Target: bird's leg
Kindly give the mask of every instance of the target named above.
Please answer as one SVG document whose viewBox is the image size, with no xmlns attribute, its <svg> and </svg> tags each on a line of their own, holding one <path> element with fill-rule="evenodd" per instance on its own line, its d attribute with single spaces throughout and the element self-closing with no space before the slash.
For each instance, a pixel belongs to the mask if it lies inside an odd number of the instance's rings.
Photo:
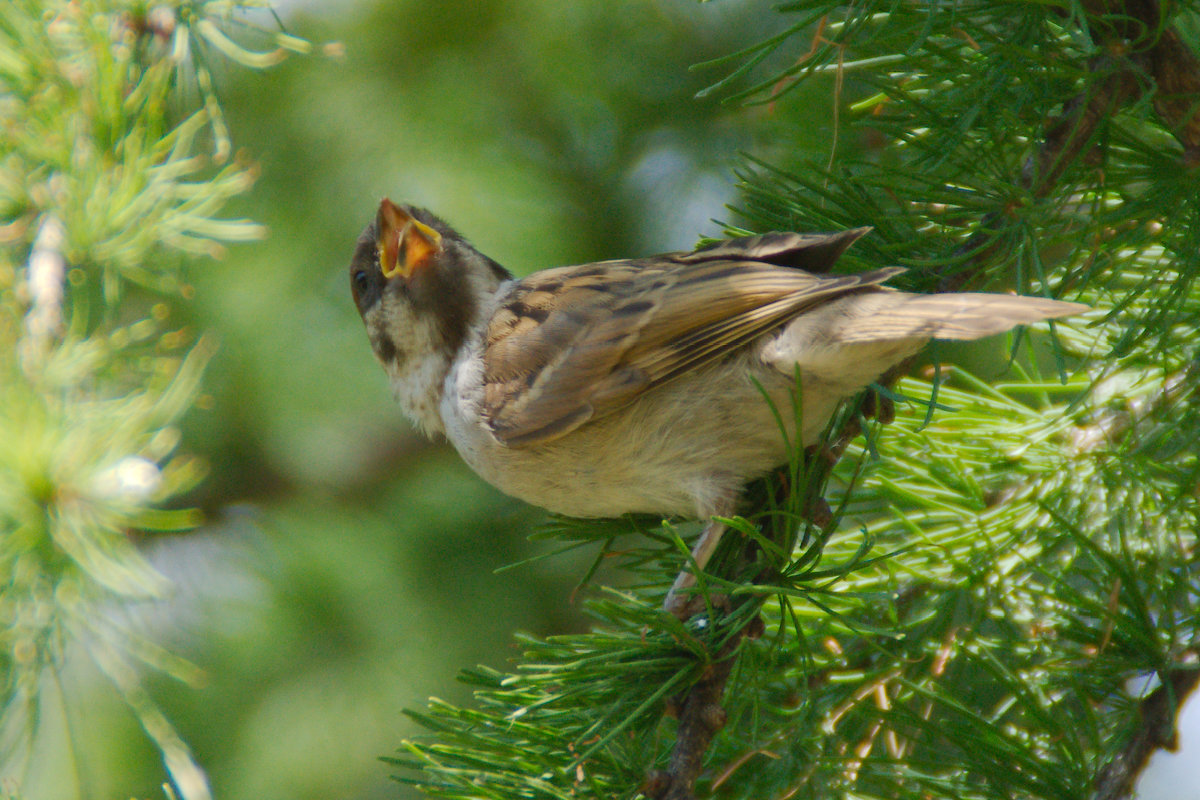
<svg viewBox="0 0 1200 800">
<path fill-rule="evenodd" d="M 809 483 L 814 488 L 805 499 L 801 513 L 811 524 L 823 529 L 831 522 L 833 515 L 828 503 L 815 489 L 824 485 L 824 478 L 841 456 L 847 445 L 861 430 L 859 414 L 848 416 L 843 426 L 831 440 L 806 448 L 806 458 L 817 461 L 808 477 Z M 711 519 L 691 551 L 692 565 L 681 570 L 664 600 L 664 609 L 682 620 L 686 620 L 704 608 L 703 598 L 688 593 L 697 584 L 697 573 L 703 570 L 718 546 L 727 526 Z M 894 404 L 890 397 L 869 389 L 861 398 L 859 412 L 863 418 L 875 418 L 885 423 L 894 419 Z M 777 474 L 776 504 L 782 506 L 793 488 L 785 471 Z M 891 370 L 878 380 L 881 385 L 888 386 L 894 381 L 896 370 Z M 733 505 L 725 509 L 732 514 Z"/>
<path fill-rule="evenodd" d="M 703 606 L 696 607 L 696 600 L 703 604 L 703 598 L 688 596 L 687 591 L 697 584 L 696 574 L 704 569 L 719 544 L 726 527 L 723 523 L 711 519 L 691 551 L 691 560 L 694 565 L 681 570 L 664 600 L 664 609 L 682 620 L 688 619 L 700 610 Z"/>
</svg>

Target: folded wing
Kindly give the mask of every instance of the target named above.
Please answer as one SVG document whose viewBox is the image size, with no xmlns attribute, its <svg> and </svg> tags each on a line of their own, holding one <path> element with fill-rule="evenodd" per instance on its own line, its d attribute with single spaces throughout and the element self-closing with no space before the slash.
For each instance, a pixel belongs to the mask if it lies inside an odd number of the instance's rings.
<svg viewBox="0 0 1200 800">
<path fill-rule="evenodd" d="M 636 261 L 615 261 L 542 271 L 515 285 L 489 326 L 484 357 L 485 415 L 497 439 L 513 447 L 552 440 L 588 421 L 628 404 L 643 392 L 724 355 L 824 299 L 878 284 L 903 270 L 891 268 L 853 275 L 822 276 L 791 267 L 796 263 L 823 272 L 866 228 L 827 235 L 776 234 L 724 242 L 703 250 Z"/>
</svg>

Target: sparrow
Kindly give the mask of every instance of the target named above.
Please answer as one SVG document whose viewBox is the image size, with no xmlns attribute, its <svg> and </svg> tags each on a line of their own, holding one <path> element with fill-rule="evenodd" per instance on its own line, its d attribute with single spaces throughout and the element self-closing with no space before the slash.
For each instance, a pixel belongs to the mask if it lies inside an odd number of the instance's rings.
<svg viewBox="0 0 1200 800">
<path fill-rule="evenodd" d="M 834 233 L 775 233 L 727 239 L 695 250 L 553 268 L 518 279 L 429 211 L 384 199 L 359 239 L 349 270 L 351 290 L 375 355 L 386 371 L 402 411 L 430 437 L 444 436 L 473 470 L 503 492 L 555 513 L 575 517 L 614 517 L 634 512 L 709 520 L 692 552 L 692 570 L 682 569 L 664 604 L 673 614 L 688 616 L 688 592 L 718 544 L 725 526 L 711 518 L 733 515 L 745 484 L 788 461 L 788 446 L 815 444 L 838 406 L 933 339 L 976 340 L 1025 324 L 1082 313 L 1086 305 L 1038 297 L 980 293 L 909 294 L 882 285 L 904 269 L 890 266 L 856 274 L 830 274 L 830 269 L 847 248 L 871 229 L 863 227 Z M 800 415 L 782 414 L 786 437 L 772 408 L 792 409 L 799 374 Z"/>
</svg>

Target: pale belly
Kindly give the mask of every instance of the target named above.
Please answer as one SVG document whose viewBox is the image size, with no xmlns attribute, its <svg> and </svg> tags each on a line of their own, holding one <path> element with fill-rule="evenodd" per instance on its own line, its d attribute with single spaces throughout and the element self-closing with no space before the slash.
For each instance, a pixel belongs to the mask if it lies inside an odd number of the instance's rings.
<svg viewBox="0 0 1200 800">
<path fill-rule="evenodd" d="M 508 494 L 559 514 L 580 517 L 609 517 L 631 512 L 700 517 L 731 512 L 743 486 L 750 480 L 787 461 L 789 444 L 796 435 L 793 380 L 773 370 L 758 368 L 752 374 L 764 385 L 784 422 L 783 430 L 766 399 L 751 379 L 749 355 L 743 364 L 725 364 L 697 371 L 648 392 L 626 408 L 587 423 L 557 440 L 519 448 L 504 447 L 481 425 L 460 412 L 464 400 L 474 394 L 472 376 L 451 374 L 446 385 L 459 393 L 452 403 L 449 390 L 441 408 L 448 438 L 469 465 L 486 480 Z M 804 445 L 817 440 L 840 396 L 811 379 L 803 396 Z"/>
</svg>

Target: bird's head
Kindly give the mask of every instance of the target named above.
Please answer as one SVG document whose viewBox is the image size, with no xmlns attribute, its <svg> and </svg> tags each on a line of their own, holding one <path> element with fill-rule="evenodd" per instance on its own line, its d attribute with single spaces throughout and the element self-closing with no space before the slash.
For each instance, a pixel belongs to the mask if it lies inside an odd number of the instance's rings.
<svg viewBox="0 0 1200 800">
<path fill-rule="evenodd" d="M 374 353 L 393 376 L 414 367 L 413 361 L 431 358 L 452 359 L 474 324 L 480 306 L 510 274 L 492 260 L 481 254 L 445 223 L 426 210 L 383 199 L 373 222 L 368 225 L 358 240 L 349 271 L 352 295 L 367 330 Z"/>
</svg>

